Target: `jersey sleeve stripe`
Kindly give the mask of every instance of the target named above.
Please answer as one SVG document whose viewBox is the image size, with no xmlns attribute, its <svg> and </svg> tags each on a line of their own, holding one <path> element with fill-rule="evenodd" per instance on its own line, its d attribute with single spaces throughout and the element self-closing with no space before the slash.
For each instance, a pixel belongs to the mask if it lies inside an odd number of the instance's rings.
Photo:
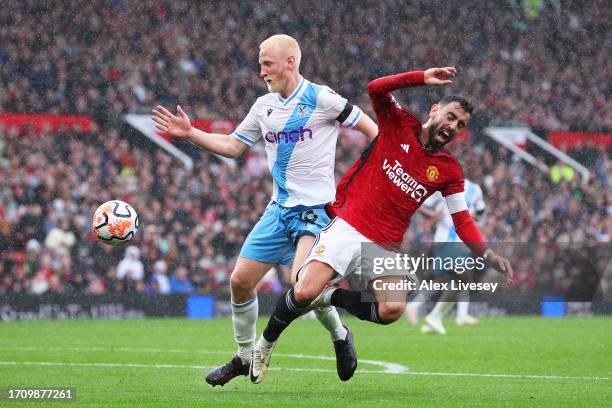
<svg viewBox="0 0 612 408">
<path fill-rule="evenodd" d="M 456 193 L 445 197 L 446 202 L 450 213 L 452 214 L 467 210 L 468 209 L 464 192 L 459 192 L 461 193 Z"/>
<path fill-rule="evenodd" d="M 352 128 L 358 121 L 362 113 L 361 109 L 357 108 L 359 107 L 354 107 L 354 111 L 356 111 L 357 112 L 354 119 L 348 124 L 346 126 L 350 128 Z"/>
<path fill-rule="evenodd" d="M 252 146 L 255 142 L 251 140 L 245 136 L 235 131 L 233 134 L 234 137 L 250 146 Z"/>
</svg>

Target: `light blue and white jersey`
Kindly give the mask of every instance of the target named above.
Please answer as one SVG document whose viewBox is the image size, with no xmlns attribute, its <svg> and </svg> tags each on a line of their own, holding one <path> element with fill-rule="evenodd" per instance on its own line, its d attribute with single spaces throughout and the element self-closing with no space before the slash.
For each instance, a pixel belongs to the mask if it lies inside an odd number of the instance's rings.
<svg viewBox="0 0 612 408">
<path fill-rule="evenodd" d="M 443 215 L 437 224 L 434 236 L 434 242 L 462 242 L 455 230 L 451 214 L 448 209 L 446 201 L 440 192 L 436 192 L 425 201 L 423 205 L 430 208 L 443 211 Z M 465 182 L 465 198 L 468 210 L 473 214 L 484 210 L 485 206 L 482 189 L 478 184 L 466 179 Z"/>
<path fill-rule="evenodd" d="M 297 88 L 286 100 L 277 93 L 270 93 L 258 98 L 246 117 L 233 133 L 234 137 L 250 146 L 263 136 L 269 165 L 273 180 L 273 191 L 272 200 L 285 207 L 321 205 L 333 201 L 335 193 L 334 164 L 339 125 L 354 127 L 363 112 L 357 107 L 352 105 L 328 87 L 315 84 L 303 78 Z"/>
</svg>

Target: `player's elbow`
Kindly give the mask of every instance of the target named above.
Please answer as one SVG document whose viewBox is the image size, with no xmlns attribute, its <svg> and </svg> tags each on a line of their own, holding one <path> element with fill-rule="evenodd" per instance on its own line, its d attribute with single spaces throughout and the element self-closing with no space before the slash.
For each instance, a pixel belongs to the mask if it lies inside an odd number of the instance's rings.
<svg viewBox="0 0 612 408">
<path fill-rule="evenodd" d="M 227 150 L 223 156 L 227 158 L 234 159 L 238 157 L 242 154 L 242 152 L 244 151 L 233 148 L 231 148 Z"/>
<path fill-rule="evenodd" d="M 373 95 L 378 94 L 385 91 L 385 86 L 383 78 L 376 78 L 368 83 L 368 92 L 370 96 L 375 96 Z"/>
<path fill-rule="evenodd" d="M 232 138 L 226 147 L 226 148 L 222 155 L 228 158 L 236 158 L 240 156 L 246 150 L 248 146 L 242 142 Z"/>
<path fill-rule="evenodd" d="M 371 96 L 377 92 L 376 80 L 374 80 L 368 83 L 368 94 Z"/>
</svg>

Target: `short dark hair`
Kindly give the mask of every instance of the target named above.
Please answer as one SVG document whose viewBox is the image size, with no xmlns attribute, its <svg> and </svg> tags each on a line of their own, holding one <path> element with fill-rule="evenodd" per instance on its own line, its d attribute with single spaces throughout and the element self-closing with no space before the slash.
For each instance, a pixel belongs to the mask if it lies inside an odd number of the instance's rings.
<svg viewBox="0 0 612 408">
<path fill-rule="evenodd" d="M 442 98 L 438 103 L 441 106 L 447 105 L 448 103 L 455 102 L 459 103 L 462 109 L 467 113 L 471 115 L 474 108 L 472 104 L 461 95 L 449 95 Z"/>
</svg>

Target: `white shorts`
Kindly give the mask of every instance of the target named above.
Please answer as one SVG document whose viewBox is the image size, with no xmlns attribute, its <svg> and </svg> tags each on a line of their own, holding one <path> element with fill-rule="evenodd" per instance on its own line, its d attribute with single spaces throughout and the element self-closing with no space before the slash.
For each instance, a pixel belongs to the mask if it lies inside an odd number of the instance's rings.
<svg viewBox="0 0 612 408">
<path fill-rule="evenodd" d="M 365 242 L 372 242 L 345 221 L 339 217 L 335 217 L 326 227 L 322 229 L 315 241 L 305 262 L 305 265 L 314 260 L 320 261 L 329 265 L 342 277 L 346 277 L 352 274 L 361 274 L 361 253 L 362 249 L 361 244 Z"/>
</svg>

